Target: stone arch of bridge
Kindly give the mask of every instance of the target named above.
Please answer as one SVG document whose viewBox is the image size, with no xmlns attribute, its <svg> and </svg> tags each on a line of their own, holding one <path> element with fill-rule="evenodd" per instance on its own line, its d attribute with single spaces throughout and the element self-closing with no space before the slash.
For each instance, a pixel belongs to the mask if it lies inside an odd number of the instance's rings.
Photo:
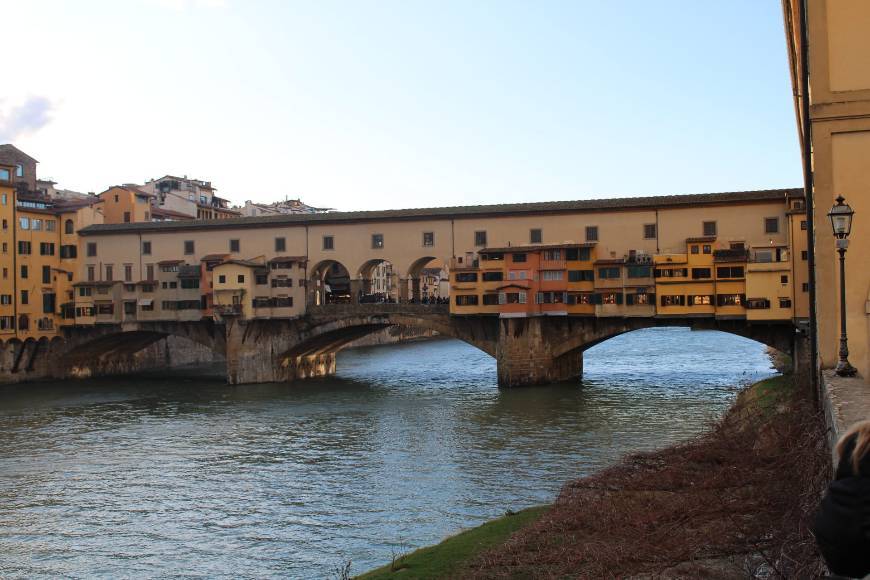
<svg viewBox="0 0 870 580">
<path fill-rule="evenodd" d="M 447 313 L 424 313 L 422 306 L 419 313 L 400 312 L 373 314 L 355 314 L 348 312 L 328 318 L 322 317 L 296 330 L 294 338 L 285 348 L 275 352 L 275 361 L 279 366 L 288 367 L 287 378 L 299 378 L 312 375 L 307 366 L 322 360 L 325 355 L 332 356 L 349 344 L 369 334 L 391 327 L 417 328 L 434 331 L 441 335 L 461 340 L 495 357 L 498 340 L 498 327 L 496 318 L 472 318 L 461 320 L 452 319 Z M 384 305 L 396 306 L 397 310 L 402 305 Z"/>
<path fill-rule="evenodd" d="M 361 299 L 366 296 L 381 295 L 389 302 L 397 302 L 408 295 L 402 285 L 406 283 L 395 263 L 387 258 L 380 257 L 366 260 L 356 269 L 355 280 L 356 284 L 354 298 Z M 381 276 L 376 276 L 376 270 L 382 266 L 386 267 Z M 376 280 L 376 278 L 383 278 L 383 280 Z"/>
<path fill-rule="evenodd" d="M 349 301 L 352 294 L 350 272 L 344 263 L 334 259 L 326 259 L 320 261 L 310 268 L 308 278 L 308 305 L 319 306 L 336 302 Z"/>
<path fill-rule="evenodd" d="M 560 345 L 552 352 L 555 359 L 573 356 L 610 339 L 640 329 L 660 327 L 687 327 L 696 330 L 716 330 L 754 340 L 781 352 L 791 355 L 794 347 L 795 327 L 791 324 L 748 324 L 744 321 L 719 321 L 711 320 L 638 318 L 617 320 L 615 324 L 608 324 L 605 319 L 596 319 L 597 324 L 593 324 L 577 333 L 570 333 L 556 344 Z"/>
<path fill-rule="evenodd" d="M 408 278 L 410 285 L 409 297 L 418 301 L 422 298 L 424 293 L 421 284 L 421 278 L 426 267 L 433 263 L 440 264 L 442 267 L 448 265 L 448 259 L 430 255 L 427 255 L 414 260 L 407 269 Z M 438 296 L 444 298 L 447 296 Z"/>
</svg>

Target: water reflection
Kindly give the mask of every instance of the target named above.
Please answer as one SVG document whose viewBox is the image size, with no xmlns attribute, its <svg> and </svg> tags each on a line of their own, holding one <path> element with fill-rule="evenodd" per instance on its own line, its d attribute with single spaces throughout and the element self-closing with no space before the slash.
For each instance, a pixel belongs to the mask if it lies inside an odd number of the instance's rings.
<svg viewBox="0 0 870 580">
<path fill-rule="evenodd" d="M 6 576 L 156 576 L 186 573 L 205 576 L 325 576 L 340 559 L 352 559 L 355 572 L 387 560 L 395 544 L 422 545 L 510 509 L 550 500 L 564 481 L 597 470 L 627 451 L 659 447 L 694 434 L 728 405 L 739 383 L 772 373 L 762 345 L 722 333 L 661 329 L 629 333 L 587 351 L 583 382 L 526 389 L 498 390 L 493 359 L 471 347 L 449 340 L 350 351 L 339 356 L 340 376 L 293 385 L 225 386 L 218 367 L 210 375 L 153 376 L 9 387 L 0 391 L 0 568 Z"/>
</svg>

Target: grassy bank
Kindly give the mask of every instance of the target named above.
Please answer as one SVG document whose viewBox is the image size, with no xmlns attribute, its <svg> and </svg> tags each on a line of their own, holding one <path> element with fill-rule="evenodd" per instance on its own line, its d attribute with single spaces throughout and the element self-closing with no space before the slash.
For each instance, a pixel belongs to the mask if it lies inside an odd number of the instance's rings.
<svg viewBox="0 0 870 580">
<path fill-rule="evenodd" d="M 811 397 L 794 389 L 790 376 L 780 376 L 756 383 L 742 392 L 731 409 L 703 435 L 691 441 L 655 452 L 631 455 L 607 470 L 566 484 L 553 506 L 534 508 L 493 521 L 407 555 L 388 565 L 365 575 L 361 578 L 500 578 L 652 576 L 673 577 L 811 577 L 819 571 L 819 562 L 807 521 L 826 482 L 828 459 L 824 446 L 823 421 L 811 404 Z"/>
<path fill-rule="evenodd" d="M 534 507 L 511 513 L 450 537 L 436 545 L 423 548 L 399 557 L 392 563 L 358 577 L 367 580 L 378 580 L 397 577 L 412 579 L 445 578 L 454 577 L 464 564 L 473 557 L 506 541 L 514 532 L 538 519 L 549 506 Z"/>
</svg>

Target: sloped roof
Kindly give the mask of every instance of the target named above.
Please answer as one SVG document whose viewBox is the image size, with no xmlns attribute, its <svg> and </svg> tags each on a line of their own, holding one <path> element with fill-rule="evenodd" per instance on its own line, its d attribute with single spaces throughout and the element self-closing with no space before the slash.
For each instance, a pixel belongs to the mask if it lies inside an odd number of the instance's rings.
<svg viewBox="0 0 870 580">
<path fill-rule="evenodd" d="M 691 207 L 709 205 L 726 205 L 734 203 L 761 203 L 781 200 L 802 190 L 796 188 L 733 192 L 563 201 L 424 208 L 410 209 L 303 214 L 287 214 L 233 218 L 218 220 L 194 220 L 183 222 L 166 222 L 111 224 L 96 224 L 79 231 L 81 235 L 161 231 L 251 228 L 286 225 L 325 224 L 373 221 L 408 221 L 432 219 L 466 219 L 528 214 L 551 215 L 557 214 L 611 211 L 648 210 L 675 207 Z"/>
</svg>

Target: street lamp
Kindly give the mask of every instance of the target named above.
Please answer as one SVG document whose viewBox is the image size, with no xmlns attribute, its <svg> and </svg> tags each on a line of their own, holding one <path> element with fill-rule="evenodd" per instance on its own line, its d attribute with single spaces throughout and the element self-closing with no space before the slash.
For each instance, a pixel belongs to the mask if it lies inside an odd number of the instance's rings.
<svg viewBox="0 0 870 580">
<path fill-rule="evenodd" d="M 857 370 L 848 362 L 846 312 L 845 277 L 845 255 L 849 242 L 848 238 L 851 229 L 854 212 L 850 206 L 844 203 L 845 199 L 841 195 L 836 199 L 836 203 L 828 214 L 836 241 L 836 247 L 839 254 L 840 266 L 840 316 L 841 330 L 839 354 L 839 360 L 835 370 L 836 374 L 840 376 L 851 377 L 857 375 Z"/>
</svg>

